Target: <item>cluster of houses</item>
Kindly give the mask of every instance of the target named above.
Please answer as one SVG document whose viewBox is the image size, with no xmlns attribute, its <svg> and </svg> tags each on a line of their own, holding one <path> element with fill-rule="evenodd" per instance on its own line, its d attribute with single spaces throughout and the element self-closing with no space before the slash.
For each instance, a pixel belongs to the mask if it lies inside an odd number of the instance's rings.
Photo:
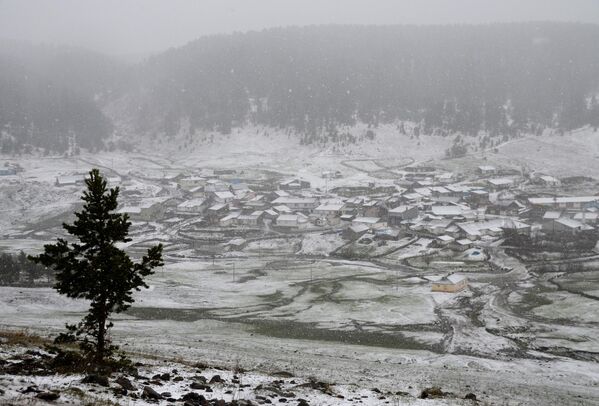
<svg viewBox="0 0 599 406">
<path fill-rule="evenodd" d="M 599 196 L 555 196 L 526 194 L 527 185 L 542 185 L 555 188 L 560 184 L 557 179 L 543 175 L 526 178 L 514 171 L 500 171 L 491 166 L 480 166 L 474 179 L 460 180 L 452 173 L 440 171 L 431 167 L 409 167 L 390 193 L 364 192 L 363 188 L 355 188 L 360 192 L 353 195 L 350 187 L 343 187 L 344 194 L 311 188 L 310 182 L 299 178 L 292 178 L 266 184 L 237 179 L 234 171 L 180 177 L 175 180 L 182 197 L 175 199 L 164 198 L 145 199 L 137 205 L 124 207 L 120 210 L 142 220 L 156 219 L 170 211 L 182 216 L 197 216 L 210 226 L 288 230 L 317 229 L 338 229 L 347 240 L 356 240 L 367 234 L 382 239 L 398 238 L 403 234 L 421 235 L 434 239 L 435 244 L 459 250 L 463 250 L 502 238 L 508 230 L 517 234 L 568 235 L 594 231 L 599 217 Z"/>
</svg>

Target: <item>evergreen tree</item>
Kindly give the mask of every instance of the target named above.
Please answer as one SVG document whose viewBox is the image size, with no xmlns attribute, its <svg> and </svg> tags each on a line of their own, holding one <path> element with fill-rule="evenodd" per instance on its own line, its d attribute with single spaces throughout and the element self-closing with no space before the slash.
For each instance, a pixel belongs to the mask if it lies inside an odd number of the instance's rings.
<svg viewBox="0 0 599 406">
<path fill-rule="evenodd" d="M 8 285 L 13 284 L 19 281 L 20 276 L 19 269 L 12 255 L 4 253 L 0 255 L 0 285 Z"/>
<path fill-rule="evenodd" d="M 84 299 L 91 301 L 88 313 L 78 325 L 66 325 L 69 333 L 61 337 L 79 341 L 83 351 L 100 364 L 116 347 L 112 346 L 107 338 L 107 332 L 113 325 L 109 320 L 110 314 L 124 312 L 133 302 L 132 291 L 147 287 L 143 278 L 153 273 L 153 269 L 162 265 L 162 244 L 150 248 L 140 262 L 134 263 L 126 252 L 116 247 L 117 243 L 130 241 L 128 235 L 130 224 L 127 214 L 114 213 L 118 205 L 119 188 L 107 189 L 106 182 L 97 169 L 93 169 L 86 180 L 87 189 L 81 198 L 84 202 L 83 210 L 75 214 L 77 219 L 71 224 L 63 224 L 64 229 L 78 241 L 70 243 L 60 237 L 55 244 L 45 244 L 43 253 L 29 259 L 56 270 L 56 279 L 55 290 L 71 298 Z"/>
</svg>

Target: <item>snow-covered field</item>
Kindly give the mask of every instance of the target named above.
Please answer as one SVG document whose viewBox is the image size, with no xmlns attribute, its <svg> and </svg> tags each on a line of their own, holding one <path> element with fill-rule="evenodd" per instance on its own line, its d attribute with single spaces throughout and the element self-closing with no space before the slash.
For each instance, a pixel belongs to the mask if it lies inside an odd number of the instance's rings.
<svg viewBox="0 0 599 406">
<path fill-rule="evenodd" d="M 497 252 L 497 261 L 514 269 L 506 274 L 494 274 L 483 268 L 469 271 L 470 289 L 455 295 L 431 292 L 429 278 L 442 273 L 443 263 L 426 270 L 405 261 L 432 251 L 429 239 L 405 240 L 380 248 L 399 248 L 379 258 L 360 261 L 343 260 L 330 254 L 345 244 L 339 234 L 311 231 L 296 235 L 250 240 L 244 247 L 210 259 L 193 246 L 177 239 L 181 228 L 176 223 L 140 222 L 133 225 L 134 239 L 126 249 L 136 252 L 159 240 L 167 243 L 167 265 L 149 279 L 150 289 L 140 292 L 131 311 L 115 318 L 114 339 L 128 350 L 191 360 L 204 361 L 232 368 L 239 365 L 255 374 L 255 383 L 270 372 L 284 370 L 304 379 L 312 376 L 353 391 L 352 397 L 376 387 L 384 391 L 416 393 L 432 385 L 459 394 L 474 392 L 483 404 L 540 404 L 573 405 L 599 404 L 599 351 L 597 301 L 588 296 L 599 290 L 594 281 L 582 294 L 560 290 L 546 280 L 534 279 L 522 264 Z M 426 136 L 415 139 L 397 134 L 395 126 L 380 126 L 374 141 L 340 148 L 302 146 L 292 137 L 256 127 L 216 138 L 213 144 L 194 145 L 184 151 L 171 142 L 149 152 L 88 154 L 70 158 L 23 157 L 17 160 L 25 170 L 20 176 L 0 179 L 0 251 L 33 253 L 60 233 L 60 224 L 78 202 L 81 186 L 54 187 L 55 177 L 84 173 L 93 166 L 113 175 L 128 175 L 132 178 L 123 189 L 136 190 L 141 198 L 161 193 L 168 182 L 144 181 L 148 178 L 167 178 L 202 168 L 222 168 L 300 176 L 319 188 L 394 183 L 385 174 L 409 163 L 432 161 L 449 169 L 474 167 L 482 162 L 512 169 L 522 168 L 563 175 L 599 176 L 597 134 L 587 130 L 562 136 L 528 137 L 509 141 L 496 149 L 457 160 L 440 160 L 452 139 Z M 29 329 L 37 333 L 57 334 L 65 323 L 79 320 L 85 310 L 85 303 L 66 300 L 49 288 L 1 287 L 0 292 L 0 328 Z M 388 399 L 391 404 L 436 404 L 431 401 Z M 313 404 L 356 404 L 339 400 L 311 399 Z M 323 179 L 322 171 L 341 171 L 340 179 Z M 196 236 L 226 239 L 224 234 L 210 230 Z M 470 404 L 454 398 L 437 404 Z M 573 275 L 571 285 L 585 277 Z M 365 132 L 366 128 L 354 128 L 355 133 Z"/>
</svg>

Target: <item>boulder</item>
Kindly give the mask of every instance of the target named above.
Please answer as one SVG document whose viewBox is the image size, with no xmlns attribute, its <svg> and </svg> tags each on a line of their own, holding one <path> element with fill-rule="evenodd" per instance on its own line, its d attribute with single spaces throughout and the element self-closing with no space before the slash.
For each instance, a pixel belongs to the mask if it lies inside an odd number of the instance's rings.
<svg viewBox="0 0 599 406">
<path fill-rule="evenodd" d="M 142 397 L 147 399 L 158 400 L 162 399 L 162 395 L 161 395 L 152 388 L 149 386 L 145 386 L 143 390 Z"/>
<path fill-rule="evenodd" d="M 221 375 L 215 375 L 210 379 L 209 383 L 211 384 L 216 383 L 222 383 L 223 381 L 223 379 L 219 376 Z"/>
<path fill-rule="evenodd" d="M 123 388 L 129 391 L 133 391 L 137 389 L 136 388 L 129 379 L 123 376 L 121 376 L 114 381 Z"/>
<path fill-rule="evenodd" d="M 36 395 L 36 398 L 46 401 L 54 401 L 56 400 L 60 397 L 60 393 L 56 392 L 41 392 Z"/>
<path fill-rule="evenodd" d="M 95 384 L 106 387 L 109 387 L 109 381 L 107 377 L 102 375 L 94 374 L 89 374 L 81 381 L 82 383 L 91 384 Z"/>
</svg>

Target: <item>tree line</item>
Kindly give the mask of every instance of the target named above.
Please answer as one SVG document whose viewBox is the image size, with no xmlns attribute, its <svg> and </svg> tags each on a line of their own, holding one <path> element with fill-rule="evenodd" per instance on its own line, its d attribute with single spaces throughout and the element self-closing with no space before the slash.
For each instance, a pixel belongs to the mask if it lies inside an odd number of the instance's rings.
<svg viewBox="0 0 599 406">
<path fill-rule="evenodd" d="M 288 130 L 304 142 L 355 142 L 340 129 L 361 122 L 370 126 L 407 121 L 417 123 L 413 134 L 472 135 L 483 131 L 492 138 L 529 133 L 541 134 L 547 128 L 565 131 L 586 125 L 599 126 L 599 25 L 571 23 L 530 23 L 436 26 L 318 26 L 279 28 L 260 31 L 203 37 L 180 48 L 171 49 L 130 67 L 100 55 L 75 49 L 29 46 L 0 42 L 0 153 L 22 153 L 35 148 L 48 152 L 66 152 L 74 145 L 92 150 L 110 147 L 109 136 L 124 122 L 133 132 L 161 138 L 183 133 L 192 138 L 198 131 L 229 133 L 233 127 L 251 123 Z"/>
<path fill-rule="evenodd" d="M 25 285 L 34 286 L 41 278 L 47 283 L 51 282 L 54 277 L 54 271 L 50 268 L 35 263 L 29 260 L 24 252 L 20 251 L 17 255 L 5 253 L 0 254 L 0 285 Z"/>
<path fill-rule="evenodd" d="M 568 130 L 589 124 L 599 126 L 599 104 L 597 98 L 599 87 L 599 26 L 567 23 L 515 23 L 511 24 L 440 26 L 322 26 L 273 29 L 250 33 L 207 37 L 157 56 L 144 63 L 127 93 L 131 105 L 124 114 L 134 113 L 139 131 L 157 135 L 172 135 L 182 131 L 209 130 L 225 132 L 248 121 L 278 128 L 291 128 L 308 141 L 317 140 L 311 134 L 333 135 L 336 127 L 362 122 L 372 125 L 402 121 L 416 121 L 418 133 L 446 135 L 454 133 L 473 134 L 483 131 L 493 136 L 523 132 L 536 133 L 548 128 Z"/>
</svg>

